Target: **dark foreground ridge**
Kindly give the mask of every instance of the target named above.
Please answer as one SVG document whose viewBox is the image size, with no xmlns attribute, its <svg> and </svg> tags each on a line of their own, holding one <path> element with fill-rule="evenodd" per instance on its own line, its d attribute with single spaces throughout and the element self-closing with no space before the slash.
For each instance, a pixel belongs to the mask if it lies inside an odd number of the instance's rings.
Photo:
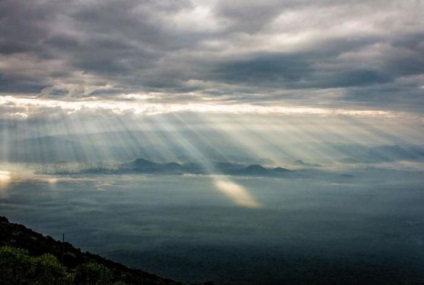
<svg viewBox="0 0 424 285">
<path fill-rule="evenodd" d="M 155 285 L 173 285 L 184 284 L 168 279 L 159 277 L 141 270 L 131 269 L 121 264 L 106 259 L 94 254 L 87 252 L 84 253 L 67 242 L 62 243 L 52 238 L 33 231 L 22 225 L 10 223 L 7 218 L 0 216 L 0 284 L 88 284 L 117 285 L 132 284 Z M 205 284 L 213 284 L 209 282 Z"/>
</svg>

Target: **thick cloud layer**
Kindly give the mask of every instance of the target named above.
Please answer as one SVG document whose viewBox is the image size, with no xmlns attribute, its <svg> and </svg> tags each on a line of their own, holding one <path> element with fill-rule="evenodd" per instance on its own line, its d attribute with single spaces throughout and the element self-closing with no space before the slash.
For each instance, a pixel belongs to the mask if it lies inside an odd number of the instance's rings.
<svg viewBox="0 0 424 285">
<path fill-rule="evenodd" d="M 194 1 L 185 0 L 171 1 L 100 1 L 2 0 L 0 6 L 0 94 L 21 96 L 29 94 L 63 99 L 93 97 L 119 99 L 118 95 L 134 93 L 144 94 L 154 92 L 156 102 L 209 101 L 262 104 L 282 103 L 350 108 L 390 109 L 419 112 L 423 109 L 424 71 L 424 1 L 334 1 L 328 0 L 312 1 L 216 1 L 212 0 Z"/>
</svg>

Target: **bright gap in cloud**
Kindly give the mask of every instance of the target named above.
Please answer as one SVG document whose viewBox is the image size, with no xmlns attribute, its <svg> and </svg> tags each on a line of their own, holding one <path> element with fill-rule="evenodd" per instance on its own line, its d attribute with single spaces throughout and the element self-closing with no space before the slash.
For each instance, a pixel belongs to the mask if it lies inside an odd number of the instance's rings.
<svg viewBox="0 0 424 285">
<path fill-rule="evenodd" d="M 407 113 L 377 110 L 363 110 L 320 108 L 284 105 L 270 106 L 245 104 L 215 104 L 211 103 L 207 104 L 203 103 L 151 103 L 145 100 L 125 101 L 101 100 L 92 98 L 78 101 L 68 101 L 31 97 L 0 96 L 0 106 L 16 107 L 20 110 L 12 114 L 17 118 L 26 119 L 34 107 L 45 108 L 59 108 L 70 113 L 85 110 L 108 110 L 118 114 L 129 112 L 139 114 L 151 115 L 178 112 L 218 113 L 239 114 L 271 114 L 294 115 L 314 115 L 321 116 L 342 115 L 363 117 L 376 117 L 380 116 L 387 117 L 409 117 L 413 115 Z"/>
</svg>

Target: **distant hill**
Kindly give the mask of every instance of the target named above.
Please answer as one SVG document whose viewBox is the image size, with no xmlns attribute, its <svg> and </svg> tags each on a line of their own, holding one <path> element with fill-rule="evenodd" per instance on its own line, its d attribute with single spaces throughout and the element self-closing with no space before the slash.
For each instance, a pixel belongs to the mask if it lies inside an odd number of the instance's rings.
<svg viewBox="0 0 424 285">
<path fill-rule="evenodd" d="M 10 223 L 5 217 L 0 217 L 0 284 L 100 284 L 104 285 L 113 284 L 117 285 L 132 284 L 157 285 L 177 285 L 182 283 L 177 282 L 148 273 L 141 270 L 131 269 L 121 264 L 106 259 L 94 254 L 87 252 L 83 252 L 66 242 L 62 243 L 42 234 L 33 231 L 22 225 Z M 210 282 L 206 282 L 205 284 L 213 284 Z"/>
<path fill-rule="evenodd" d="M 162 163 L 158 163 L 147 160 L 143 158 L 138 158 L 130 162 L 112 165 L 103 165 L 74 170 L 66 170 L 56 171 L 55 174 L 71 174 L 75 173 L 94 174 L 147 174 L 179 175 L 186 174 L 219 174 L 237 176 L 276 177 L 282 176 L 290 172 L 290 170 L 281 167 L 269 168 L 259 165 L 246 165 L 224 162 L 213 163 L 207 171 L 201 163 L 189 163 L 181 164 L 176 162 Z"/>
</svg>

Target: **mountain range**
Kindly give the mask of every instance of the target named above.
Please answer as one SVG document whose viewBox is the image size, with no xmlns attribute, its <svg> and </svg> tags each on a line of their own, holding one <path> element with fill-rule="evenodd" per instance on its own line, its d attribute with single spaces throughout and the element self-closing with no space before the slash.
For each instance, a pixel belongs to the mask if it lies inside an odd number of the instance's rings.
<svg viewBox="0 0 424 285">
<path fill-rule="evenodd" d="M 195 174 L 202 175 L 213 174 L 217 174 L 239 176 L 272 177 L 282 176 L 290 172 L 290 170 L 281 167 L 269 168 L 257 164 L 247 165 L 224 162 L 213 163 L 207 166 L 199 163 L 178 163 L 176 162 L 160 163 L 153 162 L 142 158 L 138 158 L 130 162 L 108 165 L 103 164 L 101 165 L 88 167 L 76 170 L 67 170 L 69 169 L 55 171 L 55 174 L 72 174 L 76 173 L 81 174 L 153 174 L 172 175 Z"/>
</svg>

